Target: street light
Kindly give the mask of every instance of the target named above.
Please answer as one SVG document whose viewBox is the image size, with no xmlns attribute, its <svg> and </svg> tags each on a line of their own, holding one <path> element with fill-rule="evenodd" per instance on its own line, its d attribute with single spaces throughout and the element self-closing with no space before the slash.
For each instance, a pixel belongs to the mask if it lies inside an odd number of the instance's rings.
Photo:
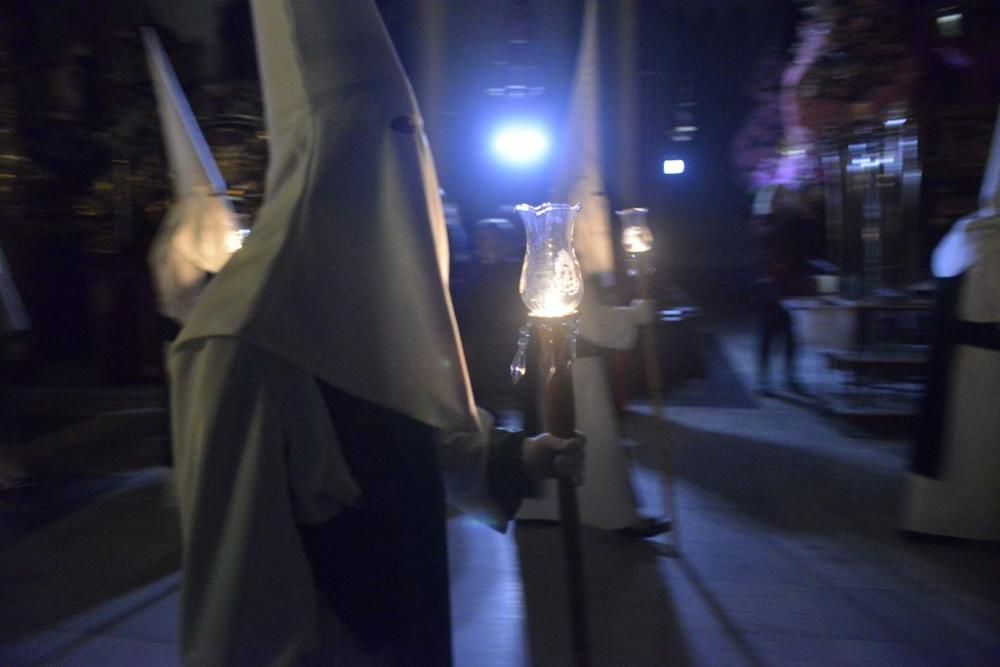
<svg viewBox="0 0 1000 667">
<path fill-rule="evenodd" d="M 683 174 L 685 170 L 685 161 L 682 159 L 667 159 L 663 161 L 663 173 L 666 175 L 676 175 Z"/>
<path fill-rule="evenodd" d="M 494 133 L 492 141 L 492 149 L 495 157 L 502 162 L 514 167 L 525 167 L 537 164 L 547 155 L 550 147 L 550 138 L 548 132 L 540 125 L 532 123 L 524 122 L 522 123 L 513 123 L 502 126 Z"/>
</svg>

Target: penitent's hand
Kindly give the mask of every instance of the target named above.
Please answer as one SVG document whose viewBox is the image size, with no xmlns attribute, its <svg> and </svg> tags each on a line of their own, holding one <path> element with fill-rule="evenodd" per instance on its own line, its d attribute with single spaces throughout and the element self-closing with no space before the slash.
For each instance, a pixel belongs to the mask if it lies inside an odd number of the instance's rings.
<svg viewBox="0 0 1000 667">
<path fill-rule="evenodd" d="M 543 434 L 525 439 L 522 446 L 522 454 L 525 472 L 530 479 L 539 481 L 550 478 L 563 477 L 570 479 L 578 486 L 582 483 L 583 475 L 585 437 L 578 433 L 571 439 L 562 439 L 548 433 Z"/>
</svg>

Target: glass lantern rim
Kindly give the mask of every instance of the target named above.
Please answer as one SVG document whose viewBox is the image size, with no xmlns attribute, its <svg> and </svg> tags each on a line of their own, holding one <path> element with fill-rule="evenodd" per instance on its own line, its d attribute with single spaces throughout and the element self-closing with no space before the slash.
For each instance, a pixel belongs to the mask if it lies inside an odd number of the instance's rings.
<svg viewBox="0 0 1000 667">
<path fill-rule="evenodd" d="M 578 203 L 574 204 L 545 202 L 537 206 L 533 206 L 526 203 L 522 203 L 515 206 L 514 210 L 517 212 L 530 211 L 538 215 L 544 214 L 550 211 L 557 210 L 566 210 L 578 212 L 582 209 L 582 205 Z"/>
</svg>

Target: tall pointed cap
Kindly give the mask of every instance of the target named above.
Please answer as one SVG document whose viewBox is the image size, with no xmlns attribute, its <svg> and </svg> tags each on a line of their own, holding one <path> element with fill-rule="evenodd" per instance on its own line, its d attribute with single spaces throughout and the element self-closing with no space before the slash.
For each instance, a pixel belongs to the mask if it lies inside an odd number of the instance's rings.
<svg viewBox="0 0 1000 667">
<path fill-rule="evenodd" d="M 153 29 L 143 28 L 142 34 L 157 101 L 174 194 L 173 201 L 150 248 L 149 261 L 153 273 L 160 312 L 183 323 L 201 292 L 207 273 L 218 273 L 241 243 L 235 212 L 225 194 L 227 188 L 157 36 Z"/>
<path fill-rule="evenodd" d="M 448 245 L 440 186 L 416 101 L 373 0 L 251 0 L 269 138 L 266 197 L 247 242 L 206 289 L 174 348 L 179 351 L 186 341 L 209 336 L 235 336 L 292 363 L 342 391 L 443 429 L 478 426 L 448 287 Z"/>
<path fill-rule="evenodd" d="M 554 195 L 556 200 L 574 204 L 579 203 L 582 207 L 576 223 L 575 242 L 581 266 L 585 274 L 611 276 L 614 271 L 614 252 L 610 224 L 610 207 L 606 195 L 602 168 L 600 74 L 598 31 L 598 3 L 594 0 L 586 0 L 581 41 L 575 71 L 567 131 L 564 136 L 561 162 Z"/>
<path fill-rule="evenodd" d="M 333 97 L 347 99 L 363 88 L 377 98 L 390 99 L 407 108 L 412 91 L 376 7 L 366 0 L 339 0 L 335 2 L 306 2 L 303 7 L 281 1 L 253 2 L 257 51 L 267 128 L 271 138 L 301 121 L 303 113 L 324 105 Z"/>
<path fill-rule="evenodd" d="M 980 213 L 986 215 L 994 215 L 1000 213 L 1000 106 L 998 112 L 991 143 L 986 169 L 979 196 Z"/>
<path fill-rule="evenodd" d="M 173 183 L 175 198 L 179 199 L 196 190 L 207 193 L 222 194 L 227 188 L 186 98 L 155 31 L 150 28 L 142 28 L 142 35 L 151 76 L 154 84 L 163 135 Z"/>
</svg>

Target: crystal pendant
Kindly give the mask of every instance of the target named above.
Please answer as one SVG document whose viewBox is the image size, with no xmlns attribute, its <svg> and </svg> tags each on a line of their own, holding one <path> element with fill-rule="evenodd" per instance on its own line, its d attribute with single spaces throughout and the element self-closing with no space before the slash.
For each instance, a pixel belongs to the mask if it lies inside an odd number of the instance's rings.
<svg viewBox="0 0 1000 667">
<path fill-rule="evenodd" d="M 510 366 L 511 379 L 513 384 L 517 384 L 520 379 L 526 374 L 526 352 L 530 337 L 530 328 L 527 324 L 526 326 L 521 327 L 517 350 Z"/>
</svg>

